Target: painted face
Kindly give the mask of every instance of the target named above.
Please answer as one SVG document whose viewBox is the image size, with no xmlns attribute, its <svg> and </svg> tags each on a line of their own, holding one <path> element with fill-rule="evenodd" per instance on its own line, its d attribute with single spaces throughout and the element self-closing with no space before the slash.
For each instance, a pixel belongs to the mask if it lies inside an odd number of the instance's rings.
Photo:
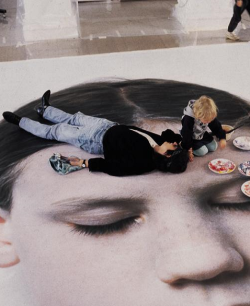
<svg viewBox="0 0 250 306">
<path fill-rule="evenodd" d="M 23 281 L 32 294 L 33 305 L 45 306 L 49 305 L 72 306 L 88 305 L 151 306 L 213 306 L 250 305 L 250 270 L 250 245 L 249 241 L 250 205 L 249 199 L 241 193 L 240 186 L 246 179 L 235 170 L 231 175 L 217 175 L 208 169 L 208 162 L 214 158 L 223 157 L 233 160 L 236 164 L 249 159 L 249 153 L 236 149 L 230 141 L 224 151 L 218 150 L 201 158 L 195 158 L 194 162 L 189 164 L 187 171 L 181 174 L 166 174 L 156 171 L 147 175 L 119 178 L 100 173 L 90 173 L 86 169 L 62 177 L 51 169 L 47 159 L 55 152 L 87 158 L 93 157 L 69 145 L 60 146 L 44 150 L 28 158 L 23 172 L 16 182 L 13 195 L 13 210 L 11 214 L 11 225 L 14 244 L 20 260 L 19 266 Z M 241 135 L 247 132 L 241 129 Z"/>
</svg>

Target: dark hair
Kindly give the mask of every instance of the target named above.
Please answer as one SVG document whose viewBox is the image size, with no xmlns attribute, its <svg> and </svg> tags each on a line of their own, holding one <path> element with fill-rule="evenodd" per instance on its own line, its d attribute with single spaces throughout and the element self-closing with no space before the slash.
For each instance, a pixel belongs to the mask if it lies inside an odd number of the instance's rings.
<svg viewBox="0 0 250 306">
<path fill-rule="evenodd" d="M 171 157 L 172 161 L 169 167 L 169 172 L 174 173 L 181 173 L 185 171 L 187 167 L 188 161 L 189 163 L 189 157 L 188 152 L 187 150 L 183 150 L 178 154 L 174 155 Z"/>
<path fill-rule="evenodd" d="M 162 172 L 181 173 L 185 171 L 186 170 L 189 159 L 188 152 L 185 150 L 180 149 L 179 151 L 177 148 L 178 151 L 170 157 L 167 157 L 158 153 L 154 152 L 153 154 L 153 158 L 156 169 L 157 169 Z"/>
<path fill-rule="evenodd" d="M 128 80 L 113 82 L 98 82 L 78 85 L 56 93 L 53 93 L 50 100 L 53 106 L 57 107 L 69 113 L 74 113 L 80 111 L 88 115 L 102 117 L 121 124 L 132 125 L 138 125 L 141 118 L 149 118 L 166 119 L 171 120 L 175 119 L 179 122 L 182 115 L 183 109 L 191 99 L 196 99 L 203 95 L 211 96 L 215 101 L 220 110 L 218 119 L 223 118 L 225 123 L 233 125 L 237 119 L 247 114 L 250 110 L 250 106 L 243 100 L 226 92 L 198 85 L 168 80 L 146 79 L 139 80 Z M 17 171 L 19 163 L 29 156 L 39 151 L 52 146 L 58 145 L 58 142 L 41 139 L 36 137 L 3 120 L 0 124 L 0 208 L 11 211 L 12 201 L 12 191 L 16 178 L 22 170 Z M 40 103 L 40 99 L 29 103 L 16 111 L 17 115 L 26 117 L 43 122 L 43 119 L 39 119 L 34 109 Z"/>
</svg>

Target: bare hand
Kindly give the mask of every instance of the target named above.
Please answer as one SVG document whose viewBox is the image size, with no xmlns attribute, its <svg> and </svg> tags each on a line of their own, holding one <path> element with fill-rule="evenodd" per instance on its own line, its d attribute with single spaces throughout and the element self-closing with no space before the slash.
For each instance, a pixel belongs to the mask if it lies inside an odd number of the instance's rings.
<svg viewBox="0 0 250 306">
<path fill-rule="evenodd" d="M 68 162 L 69 163 L 71 164 L 69 165 L 76 166 L 82 166 L 83 160 L 77 157 L 72 156 L 70 157 L 61 156 L 61 158 Z"/>
<path fill-rule="evenodd" d="M 80 166 L 81 167 L 83 163 L 83 160 L 76 157 L 70 157 L 69 159 L 69 163 L 73 166 Z"/>
<path fill-rule="evenodd" d="M 189 161 L 192 162 L 194 158 L 193 151 L 191 147 L 188 151 Z"/>
<path fill-rule="evenodd" d="M 220 149 L 224 149 L 226 146 L 226 140 L 225 139 L 221 139 L 219 142 L 219 145 Z"/>
<path fill-rule="evenodd" d="M 173 142 L 175 143 L 170 143 L 170 148 L 168 149 L 172 150 L 176 150 L 178 146 L 177 142 Z"/>
</svg>

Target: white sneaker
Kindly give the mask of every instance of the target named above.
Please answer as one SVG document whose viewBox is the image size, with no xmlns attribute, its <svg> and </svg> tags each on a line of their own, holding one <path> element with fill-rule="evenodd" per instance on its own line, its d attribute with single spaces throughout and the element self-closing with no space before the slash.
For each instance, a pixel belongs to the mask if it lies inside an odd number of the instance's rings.
<svg viewBox="0 0 250 306">
<path fill-rule="evenodd" d="M 233 32 L 227 32 L 226 34 L 226 38 L 234 41 L 241 39 Z"/>
<path fill-rule="evenodd" d="M 246 30 L 247 28 L 245 24 L 241 21 L 241 26 L 243 30 Z"/>
</svg>

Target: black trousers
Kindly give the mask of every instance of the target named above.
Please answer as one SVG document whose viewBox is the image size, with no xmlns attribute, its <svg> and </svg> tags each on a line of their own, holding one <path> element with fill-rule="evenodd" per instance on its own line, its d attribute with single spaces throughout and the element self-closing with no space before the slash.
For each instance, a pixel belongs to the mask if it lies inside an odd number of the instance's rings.
<svg viewBox="0 0 250 306">
<path fill-rule="evenodd" d="M 247 10 L 249 15 L 250 15 L 250 1 L 248 0 L 243 0 L 243 2 L 242 7 L 238 7 L 235 3 L 234 7 L 234 11 L 233 16 L 229 24 L 228 29 L 229 32 L 233 32 L 236 28 L 238 24 L 241 20 L 241 16 L 245 9 Z"/>
</svg>

